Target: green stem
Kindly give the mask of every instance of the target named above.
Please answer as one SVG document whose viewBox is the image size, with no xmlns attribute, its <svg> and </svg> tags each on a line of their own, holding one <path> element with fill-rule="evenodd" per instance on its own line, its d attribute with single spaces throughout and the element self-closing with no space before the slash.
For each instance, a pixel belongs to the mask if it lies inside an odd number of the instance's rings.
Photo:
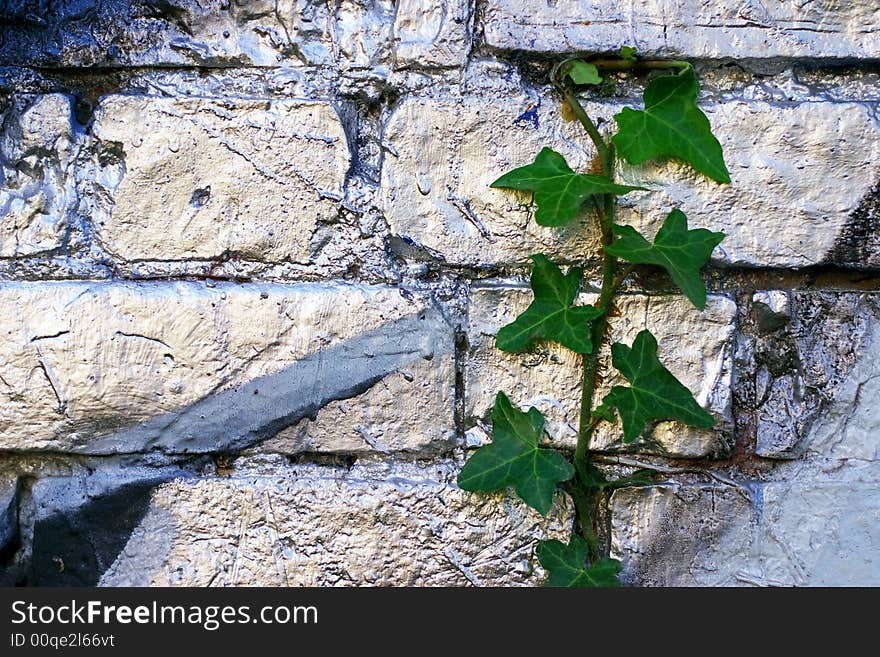
<svg viewBox="0 0 880 657">
<path fill-rule="evenodd" d="M 576 514 L 580 528 L 580 534 L 588 545 L 590 553 L 590 561 L 593 562 L 601 557 L 598 537 L 594 528 L 599 492 L 596 488 L 590 489 L 584 486 L 578 474 L 566 484 L 566 489 L 574 503 Z"/>
<path fill-rule="evenodd" d="M 590 547 L 590 561 L 594 561 L 601 556 L 595 526 L 600 495 L 597 489 L 581 479 L 581 472 L 586 472 L 590 456 L 590 443 L 597 423 L 592 413 L 599 368 L 599 354 L 606 335 L 609 314 L 615 294 L 629 271 L 616 279 L 615 275 L 617 264 L 616 259 L 606 253 L 604 248 L 614 242 L 613 228 L 616 205 L 615 195 L 609 194 L 603 196 L 603 203 L 598 212 L 603 254 L 601 291 L 596 306 L 603 312 L 592 326 L 593 351 L 583 357 L 582 372 L 582 391 L 577 444 L 574 459 L 576 475 L 568 489 L 575 505 L 581 534 Z M 568 87 L 565 91 L 566 99 L 594 144 L 600 159 L 601 174 L 613 179 L 615 160 L 613 146 L 604 140 L 596 125 L 583 108 L 572 90 Z"/>
<path fill-rule="evenodd" d="M 685 69 L 691 66 L 689 62 L 678 60 L 637 60 L 633 61 L 622 59 L 596 59 L 588 62 L 599 70 L 606 71 L 617 71 L 663 69 L 668 69 L 672 68 Z M 578 57 L 571 57 L 557 63 L 553 68 L 550 74 L 550 79 L 558 88 L 564 92 L 568 86 L 565 80 L 565 76 L 560 74 L 567 63 L 575 61 L 585 61 Z"/>
<path fill-rule="evenodd" d="M 610 149 L 604 140 L 595 124 L 583 108 L 571 88 L 566 88 L 565 93 L 566 99 L 579 121 L 586 131 L 596 148 L 601 164 L 603 176 L 606 173 L 607 163 L 610 157 Z"/>
<path fill-rule="evenodd" d="M 620 59 L 599 59 L 588 61 L 599 70 L 616 71 L 628 70 L 651 69 L 661 69 L 678 68 L 683 69 L 692 65 L 688 62 L 671 60 L 641 60 L 631 61 Z"/>
<path fill-rule="evenodd" d="M 578 441 L 575 454 L 575 466 L 585 463 L 595 425 L 592 415 L 593 401 L 599 364 L 599 353 L 605 338 L 608 323 L 607 319 L 619 283 L 615 280 L 616 259 L 603 253 L 602 284 L 599 300 L 594 304 L 602 311 L 602 315 L 593 322 L 592 332 L 593 352 L 584 356 L 582 389 Z M 610 244 L 613 239 L 610 229 L 606 232 L 603 225 L 603 246 Z M 606 207 L 605 217 L 613 216 Z M 603 224 L 612 222 L 605 220 Z"/>
<path fill-rule="evenodd" d="M 612 230 L 616 203 L 614 194 L 608 194 L 603 196 L 603 207 L 599 214 L 601 238 L 603 249 L 602 284 L 599 299 L 595 305 L 604 312 L 593 324 L 592 331 L 593 352 L 584 356 L 583 363 L 583 374 L 578 443 L 575 455 L 575 466 L 584 465 L 586 460 L 590 441 L 595 425 L 592 421 L 592 407 L 599 362 L 599 354 L 607 327 L 607 318 L 616 291 L 623 279 L 615 279 L 616 259 L 604 252 L 604 247 L 610 244 L 614 238 Z M 613 147 L 606 143 L 595 124 L 583 108 L 571 89 L 566 89 L 566 99 L 593 142 L 600 157 L 601 174 L 613 178 L 615 161 Z"/>
</svg>

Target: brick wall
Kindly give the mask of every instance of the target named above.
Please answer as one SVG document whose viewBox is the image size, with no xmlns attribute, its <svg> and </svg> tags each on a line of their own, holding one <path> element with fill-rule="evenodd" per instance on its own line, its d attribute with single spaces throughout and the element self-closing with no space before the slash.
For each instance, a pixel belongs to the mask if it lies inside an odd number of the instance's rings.
<svg viewBox="0 0 880 657">
<path fill-rule="evenodd" d="M 625 451 L 613 426 L 598 434 L 608 467 L 621 470 L 651 462 L 663 472 L 654 486 L 619 490 L 608 502 L 604 535 L 631 585 L 880 584 L 879 414 L 880 281 L 880 7 L 872 0 L 845 3 L 664 0 L 625 4 L 594 0 L 210 0 L 6 0 L 0 8 L 0 583 L 124 585 L 524 585 L 542 580 L 532 549 L 537 538 L 566 536 L 572 520 L 564 495 L 545 519 L 507 495 L 474 496 L 453 484 L 467 451 L 488 439 L 488 412 L 497 389 L 546 413 L 552 439 L 571 445 L 577 420 L 578 365 L 573 355 L 549 345 L 518 356 L 494 350 L 494 333 L 527 305 L 528 256 L 537 252 L 586 267 L 588 287 L 597 283 L 596 233 L 589 218 L 563 230 L 538 227 L 522 198 L 486 186 L 504 170 L 529 162 L 543 144 L 561 151 L 573 166 L 588 166 L 594 151 L 547 85 L 548 70 L 559 57 L 636 47 L 644 54 L 693 60 L 703 85 L 701 102 L 724 148 L 733 184 L 721 187 L 674 163 L 620 168 L 619 177 L 657 190 L 622 200 L 621 219 L 651 233 L 672 206 L 682 207 L 692 224 L 728 233 L 705 273 L 711 295 L 705 312 L 695 311 L 661 275 L 642 270 L 629 281 L 612 328 L 621 340 L 648 326 L 659 338 L 663 359 L 718 421 L 715 430 L 700 431 L 667 422 Z M 637 104 L 644 81 L 622 75 L 617 97 L 585 101 L 589 113 L 607 121 L 623 104 Z"/>
</svg>

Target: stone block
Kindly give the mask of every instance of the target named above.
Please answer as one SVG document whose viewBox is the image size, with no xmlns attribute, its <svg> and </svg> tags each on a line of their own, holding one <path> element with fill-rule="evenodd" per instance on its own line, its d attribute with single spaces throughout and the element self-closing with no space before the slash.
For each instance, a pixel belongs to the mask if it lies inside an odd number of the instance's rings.
<svg viewBox="0 0 880 657">
<path fill-rule="evenodd" d="M 406 299 L 394 288 L 343 284 L 253 285 L 186 283 L 70 283 L 8 283 L 0 287 L 0 449 L 72 451 L 103 454 L 160 451 L 170 453 L 222 452 L 256 445 L 293 426 L 294 439 L 282 443 L 282 451 L 427 451 L 448 449 L 455 437 L 453 413 L 455 381 L 452 329 L 430 302 Z M 328 422 L 333 424 L 333 432 L 314 437 Z"/>
</svg>

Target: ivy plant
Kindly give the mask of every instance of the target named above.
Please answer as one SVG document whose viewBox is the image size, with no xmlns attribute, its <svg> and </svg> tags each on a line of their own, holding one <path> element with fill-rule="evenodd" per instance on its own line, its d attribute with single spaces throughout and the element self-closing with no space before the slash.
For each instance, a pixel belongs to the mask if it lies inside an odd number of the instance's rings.
<svg viewBox="0 0 880 657">
<path fill-rule="evenodd" d="M 618 56 L 595 60 L 567 59 L 556 66 L 550 76 L 596 149 L 598 165 L 589 173 L 575 172 L 562 155 L 545 146 L 532 161 L 501 176 L 490 186 L 533 193 L 536 223 L 549 227 L 564 226 L 587 212 L 593 214 L 601 237 L 601 290 L 592 305 L 578 305 L 583 271 L 573 266 L 566 273 L 545 254 L 532 255 L 531 287 L 534 299 L 525 311 L 496 334 L 496 348 L 508 352 L 524 352 L 538 342 L 555 342 L 581 356 L 583 373 L 577 445 L 573 453 L 549 444 L 544 435 L 545 417 L 534 407 L 523 412 L 503 391 L 498 391 L 492 413 L 492 442 L 473 451 L 457 478 L 463 490 L 488 493 L 512 488 L 524 502 L 546 516 L 560 486 L 572 497 L 576 513 L 575 531 L 567 544 L 557 540 L 539 541 L 535 554 L 547 573 L 547 586 L 586 587 L 619 585 L 620 563 L 602 552 L 597 531 L 599 506 L 605 494 L 616 488 L 650 482 L 652 472 L 644 470 L 610 481 L 593 461 L 592 438 L 599 423 L 621 421 L 623 443 L 635 442 L 655 421 L 672 420 L 700 428 L 714 427 L 714 417 L 698 404 L 689 390 L 664 366 L 656 338 L 647 330 L 640 331 L 631 344 L 611 344 L 611 364 L 630 385 L 614 385 L 601 401 L 595 398 L 601 375 L 599 354 L 609 336 L 608 325 L 618 290 L 636 265 L 661 266 L 697 310 L 705 309 L 707 293 L 699 272 L 725 234 L 689 226 L 684 211 L 673 208 L 651 240 L 631 226 L 615 223 L 617 198 L 647 189 L 615 182 L 617 159 L 636 165 L 663 158 L 680 160 L 717 183 L 730 183 L 730 176 L 708 118 L 697 105 L 699 85 L 693 66 L 688 62 L 640 59 L 632 48 L 623 47 Z M 617 134 L 604 136 L 577 97 L 581 91 L 604 84 L 603 73 L 623 70 L 657 70 L 644 89 L 644 109 L 625 108 L 615 115 Z"/>
</svg>

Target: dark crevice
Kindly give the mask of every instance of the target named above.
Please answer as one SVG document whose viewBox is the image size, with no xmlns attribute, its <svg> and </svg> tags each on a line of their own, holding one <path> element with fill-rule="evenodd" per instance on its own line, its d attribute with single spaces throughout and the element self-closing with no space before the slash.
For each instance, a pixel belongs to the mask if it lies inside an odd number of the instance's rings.
<svg viewBox="0 0 880 657">
<path fill-rule="evenodd" d="M 467 354 L 468 347 L 467 332 L 457 327 L 455 333 L 455 391 L 454 414 L 454 424 L 457 438 L 461 445 L 465 445 L 465 433 L 467 428 L 465 407 Z M 465 327 L 468 318 L 464 318 Z"/>
<path fill-rule="evenodd" d="M 58 512 L 36 519 L 33 541 L 33 557 L 24 580 L 30 585 L 95 585 L 104 571 L 111 565 L 146 512 L 153 489 L 166 478 L 128 483 L 71 511 Z M 855 211 L 822 265 L 797 269 L 710 266 L 704 272 L 710 292 L 734 295 L 741 311 L 737 318 L 737 334 L 758 331 L 747 314 L 753 290 L 775 289 L 812 290 L 880 290 L 880 249 L 877 244 L 880 192 L 875 188 Z M 140 77 L 163 73 L 194 73 L 206 77 L 216 73 L 263 74 L 281 69 L 237 64 L 210 66 L 180 64 L 131 67 L 109 63 L 119 48 L 113 44 L 107 51 L 108 62 L 94 67 L 14 67 L 36 92 L 63 92 L 73 96 L 75 120 L 87 130 L 102 95 L 117 93 L 155 93 Z M 377 92 L 336 92 L 333 101 L 348 137 L 351 160 L 345 186 L 355 181 L 378 185 L 384 157 L 390 156 L 383 141 L 384 122 L 399 100 L 401 90 L 386 85 Z M 656 458 L 659 463 L 728 470 L 744 477 L 765 475 L 778 464 L 754 456 L 756 426 L 754 389 L 740 380 L 734 383 L 736 439 L 732 454 L 723 460 Z M 423 264 L 432 278 L 466 284 L 513 276 L 525 281 L 530 267 L 525 263 L 501 265 L 456 265 L 405 236 L 391 235 L 385 240 L 386 254 L 396 265 Z M 880 59 L 737 59 L 702 60 L 697 64 L 703 69 L 737 67 L 753 76 L 775 75 L 793 67 L 821 75 L 880 73 Z M 481 28 L 487 7 L 485 0 L 472 1 L 473 43 L 467 58 L 493 57 L 515 69 L 527 85 L 544 88 L 553 65 L 564 55 L 495 49 L 486 45 Z M 304 417 L 316 417 L 325 400 L 276 417 L 258 417 L 252 430 L 231 443 L 208 452 L 218 476 L 233 473 L 233 461 L 246 449 Z M 100 455 L 74 455 L 59 451 L 0 450 L 0 458 L 12 460 L 38 456 L 98 469 L 115 467 L 123 456 L 155 464 L 157 458 L 173 464 L 182 455 L 169 450 Z M 0 17 L 27 31 L 55 29 L 43 15 L 51 5 L 87 4 L 13 0 L 0 4 Z M 463 443 L 466 426 L 465 389 L 468 342 L 466 331 L 459 326 L 454 329 L 455 392 L 454 423 L 458 442 Z M 18 478 L 13 502 L 0 512 L 0 565 L 11 560 L 21 548 L 20 507 L 24 478 Z M 26 274 L 28 264 L 44 261 L 46 257 L 70 254 L 65 246 L 27 259 L 0 260 L 0 280 L 47 280 L 47 273 Z M 677 293 L 677 289 L 662 270 L 641 266 L 625 288 L 627 292 Z M 352 453 L 302 453 L 285 456 L 289 462 L 351 469 L 364 455 Z M 114 270 L 115 281 L 220 281 L 251 282 L 251 277 L 220 274 L 135 276 Z M 169 19 L 184 32 L 189 31 L 180 9 L 163 0 L 152 3 L 152 17 Z M 599 508 L 598 531 L 603 553 L 609 553 L 611 533 L 609 499 L 606 495 Z M 353 398 L 386 376 L 378 374 L 334 391 L 335 398 Z M 798 366 L 781 347 L 762 356 L 780 373 Z M 400 462 L 456 457 L 455 449 L 431 455 L 395 451 L 393 458 Z M 317 272 L 259 282 L 289 284 L 327 279 Z M 350 269 L 350 282 L 377 283 L 355 264 Z M 206 203 L 210 198 L 210 187 L 194 191 L 191 204 Z M 93 263 L 96 274 L 108 275 L 114 257 L 108 255 L 107 262 Z M 586 279 L 598 279 L 599 261 L 588 261 Z M 242 257 L 230 250 L 211 263 L 219 265 Z M 98 160 L 124 156 L 108 144 Z M 0 87 L 11 94 L 17 87 L 6 79 L 0 67 Z M 242 261 L 244 265 L 269 266 L 277 263 Z M 76 37 L 88 40 L 87 30 L 78 29 Z M 13 584 L 23 582 L 8 569 Z M 128 5 L 114 0 L 100 6 Z M 64 280 L 94 281 L 65 275 Z M 87 9 L 79 19 L 97 15 Z M 172 263 L 194 263 L 190 260 L 168 260 Z M 0 584 L 6 584 L 3 571 L 0 567 Z M 298 53 L 292 42 L 290 53 Z"/>
<path fill-rule="evenodd" d="M 0 586 L 12 586 L 20 583 L 21 574 L 19 565 L 15 562 L 15 558 L 22 545 L 22 534 L 20 524 L 20 513 L 21 499 L 25 486 L 25 477 L 17 477 L 13 485 L 12 493 L 4 508 L 0 507 Z M 0 500 L 0 504 L 4 501 Z"/>
<path fill-rule="evenodd" d="M 823 264 L 797 269 L 707 266 L 702 272 L 709 293 L 732 294 L 741 289 L 767 290 L 772 289 L 856 291 L 880 291 L 880 267 L 857 269 L 836 264 Z M 199 282 L 254 283 L 288 285 L 329 280 L 318 272 L 300 274 L 296 276 L 255 276 L 217 273 L 178 275 L 174 273 L 135 275 L 105 263 L 97 268 L 95 278 L 83 278 L 71 273 L 54 276 L 41 271 L 32 276 L 23 274 L 24 268 L 35 263 L 37 258 L 22 259 L 0 259 L 0 281 L 29 281 L 62 280 L 70 282 L 105 282 L 109 279 L 121 282 Z M 431 279 L 490 285 L 497 279 L 519 279 L 527 281 L 531 267 L 527 264 L 487 265 L 482 266 L 460 265 L 446 262 L 442 255 L 422 246 L 406 236 L 390 235 L 386 241 L 386 253 L 400 265 L 407 262 L 424 263 L 433 275 Z M 624 291 L 663 294 L 678 294 L 677 289 L 661 268 L 640 266 L 625 284 Z M 222 258 L 202 262 L 207 265 L 234 262 L 242 267 L 257 266 L 265 267 L 281 264 L 239 260 L 233 252 L 227 252 Z M 584 278 L 587 283 L 598 276 L 599 267 L 597 262 L 567 262 L 559 260 L 560 266 L 580 265 L 584 270 Z M 356 273 L 345 280 L 353 284 L 375 284 L 388 282 L 375 276 L 363 277 Z M 178 260 L 162 261 L 139 261 L 133 264 L 162 263 L 184 263 Z"/>
<path fill-rule="evenodd" d="M 315 465 L 339 468 L 346 470 L 350 470 L 357 463 L 359 456 L 355 454 L 335 453 L 304 452 L 287 456 L 288 462 L 293 465 Z"/>
</svg>

